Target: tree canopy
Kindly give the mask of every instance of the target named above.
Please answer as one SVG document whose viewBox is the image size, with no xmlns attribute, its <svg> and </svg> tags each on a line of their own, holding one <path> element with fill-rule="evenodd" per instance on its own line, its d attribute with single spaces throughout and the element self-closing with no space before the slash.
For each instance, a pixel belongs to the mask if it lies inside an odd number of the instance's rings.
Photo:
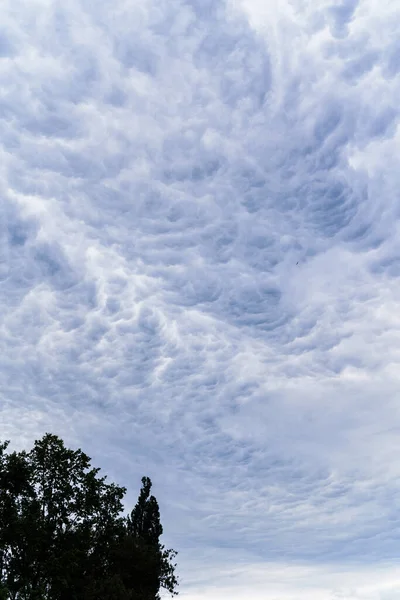
<svg viewBox="0 0 400 600">
<path fill-rule="evenodd" d="M 112 483 L 106 483 L 106 477 L 99 477 L 100 468 L 91 468 L 91 459 L 80 450 L 67 449 L 59 437 L 48 433 L 40 440 L 36 440 L 31 451 L 7 453 L 8 441 L 0 444 L 0 600 L 159 600 L 161 588 L 176 596 L 178 582 L 175 573 L 175 551 L 164 547 L 159 540 L 163 532 L 157 500 L 151 493 L 152 481 L 144 476 L 138 500 L 130 515 L 124 516 L 122 501 L 127 489 Z"/>
</svg>

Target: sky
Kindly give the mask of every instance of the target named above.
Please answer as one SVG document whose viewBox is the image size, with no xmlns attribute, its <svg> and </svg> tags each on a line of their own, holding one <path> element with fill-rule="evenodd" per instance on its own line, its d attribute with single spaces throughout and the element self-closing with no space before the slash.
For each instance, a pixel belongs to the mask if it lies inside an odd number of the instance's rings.
<svg viewBox="0 0 400 600">
<path fill-rule="evenodd" d="M 11 447 L 27 449 L 47 431 L 61 436 L 69 447 L 82 449 L 114 482 L 127 487 L 126 510 L 134 507 L 143 474 L 150 477 L 160 506 L 166 546 L 177 550 L 181 600 L 395 600 L 400 595 L 400 464 L 399 460 L 400 392 L 400 127 L 400 12 L 397 0 L 112 0 L 1 0 L 0 45 L 0 439 L 11 439 Z"/>
</svg>

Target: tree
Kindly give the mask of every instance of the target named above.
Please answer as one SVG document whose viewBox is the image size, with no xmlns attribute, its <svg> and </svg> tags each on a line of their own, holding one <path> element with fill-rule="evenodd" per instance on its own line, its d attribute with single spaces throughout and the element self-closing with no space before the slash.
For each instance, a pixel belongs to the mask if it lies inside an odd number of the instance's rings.
<svg viewBox="0 0 400 600">
<path fill-rule="evenodd" d="M 160 512 L 156 498 L 150 494 L 152 485 L 150 478 L 143 476 L 141 491 L 136 505 L 127 519 L 127 535 L 120 547 L 116 562 L 124 565 L 122 579 L 128 588 L 135 587 L 138 591 L 140 599 L 160 599 L 159 592 L 161 586 L 173 595 L 178 584 L 175 574 L 176 565 L 172 563 L 177 554 L 174 550 L 168 549 L 161 545 L 160 540 L 163 530 L 160 520 Z M 131 568 L 126 564 L 130 562 Z"/>
<path fill-rule="evenodd" d="M 176 553 L 161 546 L 159 540 L 162 530 L 157 502 L 153 496 L 149 497 L 152 482 L 147 478 L 142 479 L 143 486 L 136 506 L 129 517 L 121 516 L 123 498 L 127 488 L 106 483 L 106 478 L 98 475 L 100 469 L 90 467 L 90 458 L 80 450 L 68 450 L 61 439 L 51 434 L 47 434 L 40 440 L 36 440 L 31 451 L 7 454 L 8 441 L 0 445 L 0 600 L 158 600 L 160 586 L 175 594 L 178 583 L 174 573 L 176 565 L 171 562 Z"/>
</svg>

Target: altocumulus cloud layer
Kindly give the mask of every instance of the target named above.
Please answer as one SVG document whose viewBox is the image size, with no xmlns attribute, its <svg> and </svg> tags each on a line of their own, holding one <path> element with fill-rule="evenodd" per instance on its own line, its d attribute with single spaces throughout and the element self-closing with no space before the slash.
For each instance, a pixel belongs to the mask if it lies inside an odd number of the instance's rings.
<svg viewBox="0 0 400 600">
<path fill-rule="evenodd" d="M 69 444 L 81 446 L 114 479 L 130 488 L 128 503 L 134 501 L 143 473 L 152 476 L 164 519 L 166 543 L 180 551 L 181 594 L 184 599 L 376 600 L 399 597 L 400 492 L 398 456 L 400 359 L 400 234 L 399 171 L 400 17 L 395 3 L 374 0 L 314 1 L 125 0 L 97 3 L 90 0 L 3 0 L 0 34 L 0 262 L 1 360 L 0 435 L 24 448 L 47 430 L 61 435 Z"/>
</svg>

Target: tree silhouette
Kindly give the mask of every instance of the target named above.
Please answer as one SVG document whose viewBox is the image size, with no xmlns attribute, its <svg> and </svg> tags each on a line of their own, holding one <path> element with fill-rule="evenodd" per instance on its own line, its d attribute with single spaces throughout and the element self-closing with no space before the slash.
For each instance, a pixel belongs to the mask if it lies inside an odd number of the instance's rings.
<svg viewBox="0 0 400 600">
<path fill-rule="evenodd" d="M 36 440 L 31 451 L 7 453 L 8 441 L 0 445 L 0 600 L 158 600 L 161 586 L 174 595 L 178 584 L 175 574 L 176 565 L 171 562 L 177 554 L 172 550 L 166 550 L 159 542 L 162 531 L 157 500 L 150 495 L 151 479 L 143 478 L 138 502 L 129 517 L 121 516 L 123 498 L 127 488 L 106 483 L 106 478 L 98 475 L 100 469 L 90 467 L 90 458 L 80 450 L 68 450 L 61 439 L 51 434 L 47 434 L 40 440 Z"/>
</svg>

